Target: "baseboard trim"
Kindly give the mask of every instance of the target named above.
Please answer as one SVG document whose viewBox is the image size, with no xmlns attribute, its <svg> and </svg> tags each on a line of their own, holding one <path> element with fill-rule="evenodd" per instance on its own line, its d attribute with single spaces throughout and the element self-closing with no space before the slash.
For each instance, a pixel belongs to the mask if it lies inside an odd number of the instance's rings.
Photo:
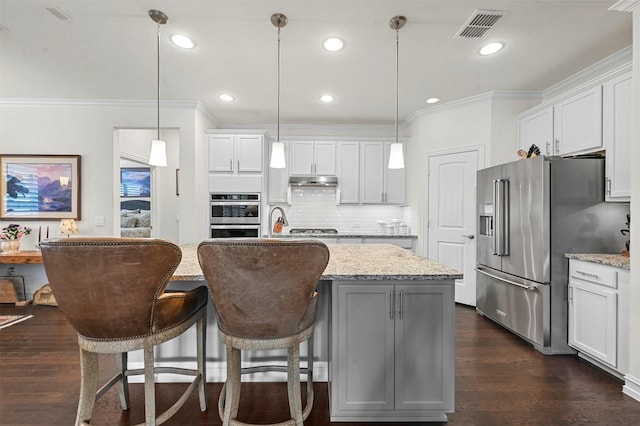
<svg viewBox="0 0 640 426">
<path fill-rule="evenodd" d="M 206 366 L 207 376 L 206 382 L 217 383 L 223 383 L 226 379 L 226 362 L 214 361 L 208 361 Z M 243 382 L 287 382 L 286 373 L 280 372 L 265 372 L 261 373 L 250 374 L 243 376 Z M 324 361 L 318 361 L 313 363 L 314 369 L 314 382 L 328 382 L 328 363 Z M 190 382 L 193 378 L 188 376 L 173 374 L 156 375 L 156 383 L 179 383 Z M 196 369 L 197 366 L 195 361 L 180 361 L 172 362 L 162 361 L 156 363 L 156 367 L 173 367 L 191 369 Z M 144 383 L 144 376 L 139 375 L 129 377 L 129 383 Z M 128 369 L 144 369 L 143 362 L 129 362 Z M 265 363 L 243 362 L 242 367 L 251 367 L 265 365 Z M 281 366 L 286 368 L 286 362 L 271 362 L 269 365 Z M 304 362 L 301 367 L 305 366 Z"/>
<path fill-rule="evenodd" d="M 628 374 L 624 376 L 625 383 L 623 387 L 623 393 L 640 402 L 640 378 L 635 377 Z"/>
</svg>

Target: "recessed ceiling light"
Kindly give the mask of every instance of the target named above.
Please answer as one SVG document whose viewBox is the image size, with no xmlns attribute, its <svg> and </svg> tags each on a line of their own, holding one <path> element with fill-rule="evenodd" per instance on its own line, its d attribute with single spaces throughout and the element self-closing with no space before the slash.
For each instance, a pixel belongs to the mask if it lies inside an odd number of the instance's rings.
<svg viewBox="0 0 640 426">
<path fill-rule="evenodd" d="M 320 101 L 324 103 L 329 103 L 334 101 L 335 100 L 334 96 L 327 94 L 326 95 L 322 95 L 320 98 Z"/>
<path fill-rule="evenodd" d="M 322 44 L 325 49 L 331 52 L 335 52 L 340 50 L 342 49 L 344 45 L 344 41 L 341 39 L 337 37 L 329 37 L 324 40 Z"/>
<path fill-rule="evenodd" d="M 430 97 L 432 98 L 428 98 L 426 101 L 427 104 L 432 104 L 436 103 L 440 101 L 440 98 L 434 97 Z"/>
<path fill-rule="evenodd" d="M 193 40 L 186 36 L 181 34 L 175 34 L 170 37 L 170 38 L 173 43 L 179 47 L 186 49 L 190 49 L 194 48 L 195 44 Z"/>
<path fill-rule="evenodd" d="M 487 44 L 480 49 L 479 53 L 482 55 L 489 55 L 494 54 L 503 49 L 504 45 L 504 43 L 500 42 L 493 42 L 488 44 Z"/>
<path fill-rule="evenodd" d="M 236 99 L 232 96 L 227 94 L 222 94 L 218 95 L 218 98 L 223 101 L 227 102 L 231 102 L 235 100 Z"/>
</svg>

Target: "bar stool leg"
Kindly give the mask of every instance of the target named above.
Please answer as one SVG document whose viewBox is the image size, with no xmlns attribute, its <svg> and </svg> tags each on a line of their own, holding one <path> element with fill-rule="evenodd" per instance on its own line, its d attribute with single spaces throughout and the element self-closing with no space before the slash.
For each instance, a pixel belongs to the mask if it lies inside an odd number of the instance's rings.
<svg viewBox="0 0 640 426">
<path fill-rule="evenodd" d="M 145 381 L 144 385 L 145 393 L 145 422 L 146 426 L 156 426 L 155 401 L 155 393 L 154 370 L 154 360 L 153 345 L 150 344 L 145 346 L 144 351 L 144 361 Z"/>
<path fill-rule="evenodd" d="M 223 421 L 223 426 L 227 426 L 231 424 L 231 420 L 236 418 L 239 405 L 241 385 L 241 351 L 227 344 L 227 369 L 226 392 Z"/>
<path fill-rule="evenodd" d="M 80 351 L 81 373 L 81 386 L 76 421 L 76 426 L 90 421 L 95 402 L 98 385 L 98 354 L 96 353 L 87 351 L 81 348 Z"/>
<path fill-rule="evenodd" d="M 199 400 L 201 411 L 207 411 L 206 392 L 206 318 L 206 309 L 203 314 L 196 324 L 197 344 L 197 363 L 200 376 L 199 393 Z"/>
<path fill-rule="evenodd" d="M 300 364 L 299 345 L 295 345 L 288 348 L 288 378 L 287 382 L 288 388 L 288 395 L 291 417 L 295 422 L 296 426 L 300 426 L 303 425 L 302 407 L 301 403 L 300 384 Z"/>
<path fill-rule="evenodd" d="M 116 359 L 116 363 L 118 370 L 121 375 L 121 380 L 119 388 L 119 394 L 122 410 L 128 410 L 130 403 L 128 382 L 128 378 L 126 373 L 128 366 L 128 354 L 129 353 L 125 352 L 115 354 Z"/>
</svg>

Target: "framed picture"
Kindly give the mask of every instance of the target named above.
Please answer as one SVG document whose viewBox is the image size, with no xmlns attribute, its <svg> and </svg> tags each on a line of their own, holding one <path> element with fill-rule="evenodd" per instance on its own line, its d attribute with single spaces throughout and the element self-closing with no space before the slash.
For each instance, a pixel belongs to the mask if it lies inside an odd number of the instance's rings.
<svg viewBox="0 0 640 426">
<path fill-rule="evenodd" d="M 151 197 L 151 169 L 148 167 L 124 167 L 120 169 L 120 197 Z"/>
<path fill-rule="evenodd" d="M 39 220 L 56 219 L 74 219 L 79 220 L 81 216 L 80 211 L 80 171 L 81 159 L 79 155 L 0 155 L 0 167 L 2 171 L 0 178 L 1 194 L 1 204 L 0 219 L 35 219 Z"/>
</svg>

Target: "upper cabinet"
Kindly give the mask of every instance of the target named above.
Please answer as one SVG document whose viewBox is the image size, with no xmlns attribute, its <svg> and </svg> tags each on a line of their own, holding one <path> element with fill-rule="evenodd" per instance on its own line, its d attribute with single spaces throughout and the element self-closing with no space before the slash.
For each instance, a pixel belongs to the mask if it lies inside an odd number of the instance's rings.
<svg viewBox="0 0 640 426">
<path fill-rule="evenodd" d="M 553 155 L 553 107 L 548 107 L 522 117 L 519 121 L 519 147 L 523 150 L 528 151 L 532 144 L 539 147 L 542 154 L 548 156 Z"/>
<path fill-rule="evenodd" d="M 268 172 L 268 200 L 269 204 L 277 204 L 290 203 L 289 178 L 290 173 L 289 172 L 290 162 L 288 159 L 285 163 L 285 168 L 273 168 L 269 167 Z M 289 158 L 289 142 L 282 142 L 284 145 L 285 155 L 285 159 Z M 273 144 L 269 143 L 269 157 L 270 158 Z"/>
<path fill-rule="evenodd" d="M 360 200 L 359 192 L 360 172 L 360 146 L 359 142 L 353 141 L 342 141 L 336 143 L 337 165 L 338 188 L 337 201 L 340 204 L 357 204 Z"/>
<path fill-rule="evenodd" d="M 291 149 L 291 167 L 290 171 L 291 175 L 315 175 L 334 176 L 336 173 L 336 143 L 332 141 L 293 141 L 290 143 Z"/>
<path fill-rule="evenodd" d="M 519 147 L 526 151 L 535 144 L 543 155 L 554 156 L 570 155 L 590 152 L 602 149 L 602 86 L 599 85 L 593 88 L 580 92 L 551 105 L 537 107 L 522 114 L 519 119 Z"/>
<path fill-rule="evenodd" d="M 631 133 L 632 119 L 631 109 L 632 81 L 631 73 L 629 72 L 611 80 L 605 83 L 603 87 L 603 144 L 606 151 L 606 201 L 619 201 L 630 202 L 630 197 Z"/>
<path fill-rule="evenodd" d="M 406 185 L 406 169 L 389 169 L 387 166 L 389 157 L 391 142 L 362 142 L 360 146 L 360 168 L 360 185 L 361 203 L 366 204 L 406 204 L 406 199 L 405 191 Z"/>
<path fill-rule="evenodd" d="M 602 87 L 600 85 L 576 94 L 554 105 L 554 121 L 553 125 L 554 141 L 554 155 L 565 155 L 602 149 Z"/>
<path fill-rule="evenodd" d="M 263 160 L 264 135 L 258 134 L 213 134 L 208 136 L 209 152 L 208 164 L 210 172 L 223 172 L 234 174 L 248 172 L 262 172 Z"/>
</svg>

